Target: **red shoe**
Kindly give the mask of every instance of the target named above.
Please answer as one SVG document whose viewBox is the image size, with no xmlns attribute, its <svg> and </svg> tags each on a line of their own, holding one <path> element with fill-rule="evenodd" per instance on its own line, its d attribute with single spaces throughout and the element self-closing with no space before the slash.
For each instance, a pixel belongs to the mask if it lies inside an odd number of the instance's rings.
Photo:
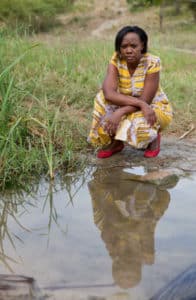
<svg viewBox="0 0 196 300">
<path fill-rule="evenodd" d="M 158 146 L 156 150 L 145 150 L 144 155 L 144 157 L 149 158 L 155 157 L 159 154 L 160 150 L 160 139 L 161 137 L 159 132 L 157 136 L 158 142 Z"/>
<path fill-rule="evenodd" d="M 121 144 L 115 148 L 106 150 L 99 150 L 97 154 L 97 157 L 100 158 L 107 158 L 118 152 L 122 151 L 124 147 L 124 144 Z"/>
</svg>

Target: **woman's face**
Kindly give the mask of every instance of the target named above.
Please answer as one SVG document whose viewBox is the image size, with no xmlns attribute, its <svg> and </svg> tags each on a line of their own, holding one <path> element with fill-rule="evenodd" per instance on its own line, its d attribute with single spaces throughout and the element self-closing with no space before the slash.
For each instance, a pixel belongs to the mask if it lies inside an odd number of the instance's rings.
<svg viewBox="0 0 196 300">
<path fill-rule="evenodd" d="M 133 65 L 138 64 L 142 56 L 143 44 L 143 43 L 138 35 L 138 34 L 130 32 L 125 35 L 122 41 L 120 49 L 121 57 L 126 60 L 128 65 Z"/>
</svg>

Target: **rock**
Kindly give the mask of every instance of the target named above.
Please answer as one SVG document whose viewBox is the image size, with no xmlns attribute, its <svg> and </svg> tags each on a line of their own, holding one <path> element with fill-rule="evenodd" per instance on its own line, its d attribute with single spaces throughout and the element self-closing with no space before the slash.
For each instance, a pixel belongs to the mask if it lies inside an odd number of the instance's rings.
<svg viewBox="0 0 196 300">
<path fill-rule="evenodd" d="M 159 186 L 161 188 L 167 189 L 170 188 L 174 187 L 177 183 L 179 179 L 179 174 L 176 173 L 179 173 L 175 170 L 165 169 L 166 170 L 162 169 L 164 170 L 153 171 L 143 175 L 138 175 L 124 172 L 124 174 L 121 179 L 126 180 L 132 180 L 149 183 Z"/>
<path fill-rule="evenodd" d="M 144 174 L 139 174 L 139 175 L 134 173 L 134 169 L 128 168 L 124 168 L 120 166 L 115 166 L 117 167 L 110 167 L 98 168 L 96 172 L 94 173 L 94 177 L 101 182 L 103 182 L 106 184 L 116 184 L 117 182 L 130 181 L 135 181 L 152 184 L 157 186 L 161 189 L 166 189 L 174 187 L 177 183 L 179 179 L 180 176 L 184 176 L 184 172 L 180 170 L 176 169 L 164 169 L 152 170 L 147 173 L 144 172 Z"/>
<path fill-rule="evenodd" d="M 37 285 L 35 280 L 31 277 L 29 277 L 18 275 L 12 275 L 0 274 L 0 299 L 3 300 L 24 300 L 28 299 L 37 300 L 43 300 L 46 298 L 41 295 L 41 292 Z"/>
</svg>

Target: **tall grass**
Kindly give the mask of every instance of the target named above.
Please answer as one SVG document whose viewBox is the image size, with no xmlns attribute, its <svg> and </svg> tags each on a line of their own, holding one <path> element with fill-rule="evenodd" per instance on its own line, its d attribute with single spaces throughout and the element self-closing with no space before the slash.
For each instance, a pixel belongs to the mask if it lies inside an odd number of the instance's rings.
<svg viewBox="0 0 196 300">
<path fill-rule="evenodd" d="M 88 145 L 86 141 L 90 125 L 94 97 L 99 88 L 105 75 L 107 63 L 113 52 L 113 42 L 91 40 L 86 43 L 61 44 L 49 46 L 41 44 L 27 52 L 25 51 L 33 45 L 27 39 L 3 33 L 1 37 L 0 57 L 2 58 L 0 66 L 0 187 L 4 188 L 10 183 L 23 184 L 26 179 L 36 178 L 42 174 L 48 174 L 52 179 L 57 172 L 76 166 L 80 162 L 79 155 L 88 151 Z M 159 43 L 153 43 L 154 47 L 150 51 L 161 57 L 163 69 L 161 77 L 162 85 L 176 111 L 174 123 L 169 130 L 176 130 L 180 133 L 188 128 L 190 122 L 195 122 L 196 116 L 196 105 L 194 100 L 195 90 L 195 74 L 194 69 L 195 55 L 159 47 Z"/>
<path fill-rule="evenodd" d="M 86 51 L 84 46 L 75 45 L 72 49 L 62 49 L 48 48 L 42 45 L 30 51 L 24 56 L 23 54 L 26 48 L 32 46 L 21 38 L 15 39 L 2 37 L 1 57 L 6 57 L 1 63 L 0 83 L 1 107 L 0 119 L 1 123 L 0 148 L 0 185 L 3 189 L 9 182 L 21 184 L 24 182 L 24 178 L 35 176 L 47 172 L 52 179 L 61 166 L 66 169 L 77 164 L 79 160 L 76 160 L 80 151 L 86 148 L 87 125 L 88 121 L 87 113 L 87 109 L 91 107 L 93 95 L 97 89 L 97 77 L 99 74 L 93 78 L 92 73 L 92 66 L 88 72 L 88 63 L 95 53 L 93 49 Z M 80 60 L 81 55 L 86 55 L 86 59 Z M 95 70 L 96 62 L 93 66 L 93 71 Z M 17 64 L 20 58 L 22 58 L 21 62 Z"/>
</svg>

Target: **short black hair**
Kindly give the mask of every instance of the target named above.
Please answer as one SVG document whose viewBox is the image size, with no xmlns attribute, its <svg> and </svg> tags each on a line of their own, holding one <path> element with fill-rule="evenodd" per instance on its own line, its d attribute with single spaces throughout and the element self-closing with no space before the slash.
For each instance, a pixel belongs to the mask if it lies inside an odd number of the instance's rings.
<svg viewBox="0 0 196 300">
<path fill-rule="evenodd" d="M 146 32 L 141 28 L 137 26 L 124 26 L 117 34 L 115 40 L 115 50 L 118 52 L 120 52 L 120 49 L 122 42 L 123 39 L 126 34 L 131 32 L 136 33 L 139 37 L 144 46 L 143 51 L 142 49 L 142 54 L 146 53 L 148 48 L 148 36 Z"/>
</svg>

